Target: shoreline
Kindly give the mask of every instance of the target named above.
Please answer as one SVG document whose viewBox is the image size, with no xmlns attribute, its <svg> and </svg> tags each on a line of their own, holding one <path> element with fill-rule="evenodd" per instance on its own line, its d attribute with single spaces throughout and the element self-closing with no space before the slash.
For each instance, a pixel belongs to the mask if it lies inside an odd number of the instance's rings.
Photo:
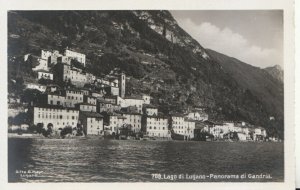
<svg viewBox="0 0 300 190">
<path fill-rule="evenodd" d="M 223 140 L 211 141 L 196 141 L 192 140 L 186 141 L 181 140 L 163 139 L 159 139 L 151 140 L 153 139 L 142 140 L 128 139 L 124 140 L 116 139 L 106 139 L 102 137 L 104 136 L 86 136 L 88 137 L 76 136 L 72 137 L 60 138 L 55 137 L 51 138 L 45 137 L 41 135 L 35 134 L 24 134 L 20 135 L 12 133 L 8 133 L 8 139 L 46 139 L 51 140 L 49 139 L 58 140 L 68 140 L 72 139 L 77 140 L 103 140 L 122 141 L 149 141 L 156 142 L 154 141 L 161 142 L 173 142 L 171 141 L 178 142 L 196 142 L 215 143 L 237 143 L 235 142 L 242 143 L 282 143 L 285 141 L 227 141 Z"/>
</svg>

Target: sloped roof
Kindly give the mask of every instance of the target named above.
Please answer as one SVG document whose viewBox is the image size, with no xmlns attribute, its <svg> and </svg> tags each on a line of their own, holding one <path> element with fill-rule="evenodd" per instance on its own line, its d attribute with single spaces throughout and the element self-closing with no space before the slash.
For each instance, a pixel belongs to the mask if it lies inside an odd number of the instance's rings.
<svg viewBox="0 0 300 190">
<path fill-rule="evenodd" d="M 81 111 L 80 110 L 80 114 L 84 115 L 86 117 L 101 118 L 103 118 L 103 115 L 100 114 L 95 112 Z"/>
</svg>

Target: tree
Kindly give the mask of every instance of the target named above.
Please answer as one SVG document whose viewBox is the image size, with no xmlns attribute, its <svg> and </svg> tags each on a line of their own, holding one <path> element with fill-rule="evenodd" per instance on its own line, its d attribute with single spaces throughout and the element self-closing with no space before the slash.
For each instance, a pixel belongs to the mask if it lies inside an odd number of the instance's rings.
<svg viewBox="0 0 300 190">
<path fill-rule="evenodd" d="M 26 89 L 21 96 L 21 100 L 24 102 L 25 102 L 29 103 L 34 102 L 39 99 L 39 98 L 42 93 L 39 91 L 35 89 Z"/>
<path fill-rule="evenodd" d="M 53 130 L 53 124 L 51 123 L 50 122 L 47 126 L 46 137 L 50 136 L 51 134 L 52 136 Z"/>
<path fill-rule="evenodd" d="M 77 131 L 76 136 L 83 136 L 83 129 L 82 125 L 78 124 L 77 125 L 76 129 Z"/>
<path fill-rule="evenodd" d="M 63 128 L 60 135 L 61 135 L 62 138 L 66 138 L 64 137 L 68 134 L 72 134 L 73 130 L 71 126 L 67 126 Z"/>
<path fill-rule="evenodd" d="M 42 123 L 38 123 L 36 127 L 36 130 L 38 134 L 42 134 L 45 130 L 44 128 L 44 124 Z"/>
<path fill-rule="evenodd" d="M 53 81 L 49 79 L 43 78 L 42 78 L 38 80 L 38 83 L 44 85 L 48 85 L 53 83 Z"/>
</svg>

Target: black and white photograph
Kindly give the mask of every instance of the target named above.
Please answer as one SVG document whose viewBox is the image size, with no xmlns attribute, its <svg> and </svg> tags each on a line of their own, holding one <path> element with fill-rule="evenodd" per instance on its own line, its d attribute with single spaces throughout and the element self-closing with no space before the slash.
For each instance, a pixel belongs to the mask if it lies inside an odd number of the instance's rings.
<svg viewBox="0 0 300 190">
<path fill-rule="evenodd" d="M 225 183 L 283 183 L 291 180 L 286 171 L 291 166 L 287 164 L 287 141 L 291 141 L 286 134 L 294 128 L 287 125 L 286 84 L 285 77 L 294 76 L 284 69 L 295 63 L 285 61 L 285 9 L 195 9 L 106 9 L 91 10 L 63 9 L 58 10 L 50 8 L 46 10 L 35 8 L 31 10 L 13 9 L 6 10 L 7 20 L 6 53 L 7 99 L 7 120 L 3 132 L 7 134 L 7 183 L 113 183 L 117 182 L 134 183 L 138 182 L 199 184 L 220 182 Z"/>
</svg>

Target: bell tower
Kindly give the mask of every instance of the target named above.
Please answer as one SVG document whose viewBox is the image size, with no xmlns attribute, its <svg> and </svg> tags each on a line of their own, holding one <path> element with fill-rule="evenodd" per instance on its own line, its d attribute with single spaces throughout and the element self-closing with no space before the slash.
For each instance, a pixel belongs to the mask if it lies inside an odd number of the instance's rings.
<svg viewBox="0 0 300 190">
<path fill-rule="evenodd" d="M 120 97 L 124 98 L 125 96 L 125 92 L 126 80 L 126 76 L 124 72 L 121 72 L 120 76 L 119 74 L 119 93 Z"/>
</svg>

